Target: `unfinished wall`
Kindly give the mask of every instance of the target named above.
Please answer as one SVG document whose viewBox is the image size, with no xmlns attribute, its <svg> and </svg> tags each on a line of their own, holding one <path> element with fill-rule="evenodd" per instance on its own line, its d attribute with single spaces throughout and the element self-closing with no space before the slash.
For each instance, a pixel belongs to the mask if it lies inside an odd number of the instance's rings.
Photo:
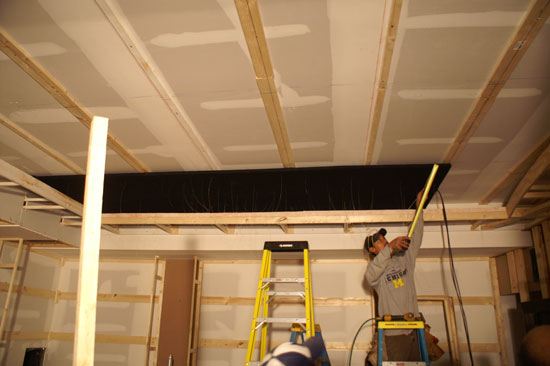
<svg viewBox="0 0 550 366">
<path fill-rule="evenodd" d="M 22 365 L 26 348 L 48 347 L 48 333 L 50 328 L 54 307 L 56 286 L 59 274 L 59 260 L 54 258 L 40 255 L 30 251 L 25 244 L 14 283 L 14 287 L 8 309 L 4 336 L 7 342 L 0 343 L 2 365 Z M 5 303 L 12 270 L 8 269 L 0 269 L 0 278 L 1 289 L 0 296 L 0 303 L 3 308 Z M 16 248 L 12 246 L 15 242 L 5 243 L 0 260 L 1 263 L 14 263 L 16 255 Z"/>
<path fill-rule="evenodd" d="M 2 351 L 3 365 L 22 365 L 26 347 L 47 347 L 44 365 L 72 365 L 78 271 L 79 262 L 75 260 L 66 260 L 52 258 L 32 252 L 26 252 L 24 270 L 19 273 L 15 283 L 26 286 L 14 295 L 9 316 L 8 336 L 12 339 Z M 144 364 L 148 329 L 154 265 L 154 261 L 102 260 L 99 266 L 98 298 L 96 328 L 95 365 L 107 366 Z M 158 301 L 162 287 L 159 283 L 157 287 L 157 300 L 155 304 L 152 328 L 152 345 L 156 343 L 158 316 Z M 1 274 L 2 289 L 0 301 L 4 301 L 6 294 L 7 271 Z M 14 248 L 8 248 L 4 256 L 13 257 Z M 149 364 L 153 365 L 155 353 L 151 351 Z M 162 264 L 158 269 L 161 274 Z"/>
<path fill-rule="evenodd" d="M 260 266 L 259 261 L 205 261 L 204 266 L 200 332 L 199 365 L 241 365 L 245 359 Z M 364 287 L 363 278 L 367 262 L 362 259 L 352 260 L 317 260 L 312 262 L 312 273 L 316 323 L 320 324 L 332 365 L 347 365 L 350 347 L 359 326 L 366 320 L 372 317 L 372 297 L 369 289 Z M 489 262 L 488 258 L 471 258 L 467 260 L 456 260 L 455 266 L 465 307 L 475 364 L 500 365 L 499 346 Z M 432 333 L 440 339 L 442 346 L 447 352 L 435 365 L 451 365 L 443 304 L 438 298 L 449 300 L 456 296 L 451 278 L 448 260 L 419 259 L 415 275 L 421 310 L 432 327 Z M 357 339 L 353 354 L 352 365 L 363 365 L 366 349 L 372 337 L 372 327 L 367 325 Z M 274 276 L 303 277 L 301 264 L 288 264 L 283 260 L 275 265 Z M 469 363 L 464 332 L 458 303 L 455 298 L 456 329 L 463 362 Z M 276 305 L 273 316 L 284 317 L 302 317 L 304 305 Z M 275 344 L 289 340 L 290 334 L 287 326 L 280 326 L 281 330 L 274 332 L 271 341 Z"/>
<path fill-rule="evenodd" d="M 98 297 L 96 327 L 96 340 L 94 364 L 103 366 L 140 364 L 144 364 L 146 349 L 146 338 L 150 308 L 150 298 L 152 286 L 154 266 L 153 261 L 101 260 L 99 267 Z M 49 345 L 51 353 L 48 358 L 49 364 L 62 365 L 70 365 L 72 361 L 72 354 L 73 346 L 72 337 L 74 333 L 76 301 L 72 294 L 76 294 L 79 262 L 75 261 L 64 262 L 60 270 L 58 289 L 63 293 L 72 295 L 56 304 L 51 326 L 51 332 L 70 336 L 72 340 L 56 339 L 50 341 Z M 153 316 L 153 335 L 156 335 L 158 316 Z M 157 285 L 157 295 L 162 287 Z M 155 306 L 155 314 L 158 314 L 158 306 Z M 151 362 L 155 354 L 151 352 Z"/>
</svg>

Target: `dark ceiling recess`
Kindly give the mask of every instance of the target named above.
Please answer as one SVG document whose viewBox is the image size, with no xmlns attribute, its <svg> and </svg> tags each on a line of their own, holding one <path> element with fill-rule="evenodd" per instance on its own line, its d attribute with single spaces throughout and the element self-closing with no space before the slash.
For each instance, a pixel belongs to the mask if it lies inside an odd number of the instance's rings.
<svg viewBox="0 0 550 366">
<path fill-rule="evenodd" d="M 431 165 L 351 166 L 337 167 L 252 170 L 115 174 L 105 175 L 103 213 L 185 213 L 208 212 L 254 212 L 401 209 L 413 208 L 417 192 L 424 186 L 432 169 Z M 78 201 L 83 202 L 85 175 L 37 177 L 42 181 Z M 441 164 L 431 190 L 428 203 L 450 169 L 450 164 Z"/>
</svg>

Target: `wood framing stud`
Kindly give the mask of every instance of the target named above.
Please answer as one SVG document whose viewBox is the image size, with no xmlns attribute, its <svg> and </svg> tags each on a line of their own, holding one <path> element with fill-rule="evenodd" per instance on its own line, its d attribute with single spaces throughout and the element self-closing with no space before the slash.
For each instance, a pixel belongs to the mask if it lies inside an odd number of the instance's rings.
<svg viewBox="0 0 550 366">
<path fill-rule="evenodd" d="M 300 212 L 257 212 L 235 213 L 149 213 L 145 214 L 137 213 L 103 214 L 101 223 L 111 225 L 228 225 L 283 225 L 304 225 L 325 224 L 344 225 L 345 223 L 354 224 L 399 222 L 410 222 L 414 216 L 415 210 L 373 210 L 369 211 L 322 211 Z M 505 208 L 476 208 L 474 209 L 447 209 L 447 220 L 452 221 L 500 220 L 508 218 Z M 425 209 L 424 214 L 424 222 L 443 222 L 443 215 L 440 209 Z M 70 226 L 76 226 L 81 225 L 72 218 L 66 219 L 62 218 L 62 224 Z M 514 216 L 523 217 L 525 210 L 518 209 Z"/>
<path fill-rule="evenodd" d="M 194 145 L 200 152 L 210 168 L 214 170 L 220 169 L 218 161 L 198 132 L 181 106 L 174 93 L 170 91 L 170 86 L 164 81 L 164 77 L 155 65 L 155 61 L 148 54 L 143 48 L 140 41 L 136 41 L 133 35 L 134 31 L 121 21 L 121 17 L 124 18 L 115 7 L 112 6 L 108 0 L 96 0 L 97 5 L 99 6 L 141 68 L 161 98 L 165 103 L 174 117 L 185 131 Z"/>
<path fill-rule="evenodd" d="M 500 297 L 500 293 L 496 263 L 496 258 L 490 258 L 489 264 L 490 268 L 492 289 L 493 293 L 494 305 L 495 318 L 497 330 L 496 328 L 499 344 L 499 352 L 501 361 L 499 365 L 507 366 L 508 364 L 507 349 L 506 345 L 505 332 Z"/>
<path fill-rule="evenodd" d="M 550 268 L 550 220 L 545 220 L 545 221 L 541 223 L 543 235 L 544 246 L 546 254 L 547 263 L 548 263 Z"/>
<path fill-rule="evenodd" d="M 538 156 L 543 152 L 546 147 L 550 145 L 550 137 L 547 137 L 527 154 L 522 160 L 511 169 L 509 173 L 490 190 L 479 202 L 480 205 L 488 204 L 490 202 L 499 194 L 510 187 L 514 182 L 518 181 L 535 161 Z"/>
<path fill-rule="evenodd" d="M 17 45 L 15 41 L 0 27 L 0 49 L 25 72 L 41 86 L 60 104 L 86 127 L 90 128 L 92 117 L 69 93 L 58 81 L 41 66 L 33 60 L 33 58 Z M 113 136 L 108 133 L 108 146 L 114 151 L 127 163 L 139 172 L 150 172 L 150 170 Z"/>
<path fill-rule="evenodd" d="M 523 197 L 528 190 L 531 185 L 537 180 L 550 165 L 550 146 L 547 146 L 546 148 L 536 160 L 523 177 L 518 184 L 511 195 L 506 205 L 506 209 L 509 216 L 511 216 L 513 212 L 516 208 Z"/>
<path fill-rule="evenodd" d="M 174 235 L 175 234 L 179 234 L 179 228 L 171 225 L 167 225 L 157 224 L 159 225 L 155 225 L 167 233 L 170 234 Z"/>
<path fill-rule="evenodd" d="M 0 175 L 4 176 L 7 179 L 18 184 L 22 187 L 62 207 L 75 214 L 82 215 L 83 208 L 81 204 L 26 173 L 14 167 L 3 160 L 0 159 Z"/>
<path fill-rule="evenodd" d="M 531 231 L 535 252 L 540 285 L 541 294 L 543 299 L 547 299 L 550 298 L 550 284 L 549 265 L 543 240 L 543 235 L 541 225 L 532 228 Z"/>
<path fill-rule="evenodd" d="M 530 301 L 529 281 L 528 281 L 525 258 L 525 254 L 523 249 L 515 249 L 514 252 L 516 271 L 517 275 L 519 292 L 520 296 L 520 302 L 526 302 Z"/>
<path fill-rule="evenodd" d="M 78 166 L 59 152 L 54 149 L 50 147 L 16 124 L 11 121 L 6 117 L 2 114 L 0 114 L 0 123 L 25 140 L 37 148 L 41 150 L 49 156 L 55 160 L 60 163 L 73 172 L 82 175 L 86 172 Z"/>
<path fill-rule="evenodd" d="M 90 134 L 84 196 L 83 224 L 81 234 L 80 261 L 78 283 L 78 291 L 76 307 L 76 316 L 73 355 L 73 366 L 93 366 L 94 360 L 96 317 L 98 278 L 100 235 L 101 231 L 101 215 L 103 199 L 103 190 L 106 149 L 106 142 L 108 127 L 108 118 L 94 117 L 90 129 Z"/>
<path fill-rule="evenodd" d="M 501 90 L 518 64 L 529 48 L 531 44 L 546 21 L 550 12 L 549 0 L 536 0 L 527 12 L 503 56 L 498 63 L 465 121 L 454 141 L 443 158 L 443 163 L 454 163 L 459 155 L 465 147 L 469 140 L 474 134 L 483 119 L 492 106 L 498 95 Z M 523 47 L 517 48 L 517 43 L 521 43 Z"/>
<path fill-rule="evenodd" d="M 234 0 L 250 55 L 251 61 L 255 71 L 257 84 L 278 149 L 280 157 L 284 167 L 295 167 L 295 163 L 281 104 L 275 84 L 273 68 L 271 62 L 266 39 L 257 0 Z"/>
<path fill-rule="evenodd" d="M 365 165 L 371 165 L 379 127 L 383 109 L 387 85 L 390 73 L 394 49 L 402 6 L 402 0 L 392 1 L 388 26 L 380 76 L 375 94 L 376 96 L 374 103 L 374 110 L 370 115 L 369 129 L 364 160 Z"/>
<path fill-rule="evenodd" d="M 235 227 L 234 225 L 230 225 L 216 224 L 215 226 L 220 230 L 226 234 L 234 234 L 235 232 Z"/>
</svg>

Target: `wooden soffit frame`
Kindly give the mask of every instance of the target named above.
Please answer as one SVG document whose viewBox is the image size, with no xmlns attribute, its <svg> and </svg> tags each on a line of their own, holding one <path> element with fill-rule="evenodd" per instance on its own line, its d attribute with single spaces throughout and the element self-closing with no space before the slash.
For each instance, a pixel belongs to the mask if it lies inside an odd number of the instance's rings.
<svg viewBox="0 0 550 366">
<path fill-rule="evenodd" d="M 465 121 L 459 131 L 455 139 L 443 158 L 443 163 L 448 163 L 453 164 L 481 123 L 483 119 L 492 106 L 501 90 L 535 38 L 550 14 L 550 0 L 536 0 L 527 12 L 525 17 L 508 46 L 506 51 L 498 63 Z"/>
<path fill-rule="evenodd" d="M 139 226 L 156 225 L 209 225 L 230 227 L 236 225 L 250 226 L 259 225 L 332 225 L 386 223 L 399 223 L 412 221 L 415 210 L 369 210 L 367 211 L 342 211 L 256 212 L 224 213 L 136 213 L 102 214 L 102 223 L 108 225 L 135 225 Z M 447 209 L 447 220 L 453 222 L 469 222 L 479 220 L 502 220 L 508 218 L 505 208 L 476 208 L 470 209 L 466 208 L 454 209 Z M 426 222 L 443 222 L 444 218 L 441 209 L 425 209 L 424 218 Z M 69 226 L 79 226 L 80 222 L 74 217 L 63 217 L 62 224 Z M 524 209 L 519 209 L 514 214 L 519 216 L 524 214 Z"/>
<path fill-rule="evenodd" d="M 280 157 L 284 167 L 295 167 L 295 163 L 281 104 L 274 81 L 274 74 L 273 67 L 271 62 L 266 39 L 257 0 L 235 0 L 236 7 L 255 73 L 258 87 L 278 149 Z"/>
<path fill-rule="evenodd" d="M 40 85 L 59 103 L 78 120 L 88 128 L 90 128 L 92 119 L 92 115 L 82 107 L 68 91 L 50 74 L 41 66 L 33 60 L 31 56 L 18 46 L 14 40 L 6 33 L 4 29 L 0 28 L 0 48 L 7 56 Z M 151 170 L 114 137 L 109 133 L 107 139 L 107 145 L 121 157 L 121 158 L 138 172 L 150 172 Z"/>
</svg>

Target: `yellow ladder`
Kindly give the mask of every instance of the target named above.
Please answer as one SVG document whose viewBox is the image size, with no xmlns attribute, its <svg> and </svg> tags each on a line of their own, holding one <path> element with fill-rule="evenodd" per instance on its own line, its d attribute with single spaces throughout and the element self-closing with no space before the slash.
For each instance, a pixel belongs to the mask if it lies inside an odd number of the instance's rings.
<svg viewBox="0 0 550 366">
<path fill-rule="evenodd" d="M 259 365 L 261 361 L 251 361 L 253 356 L 257 332 L 261 329 L 260 355 L 259 360 L 264 359 L 266 352 L 266 344 L 268 324 L 273 323 L 299 323 L 306 324 L 306 332 L 307 338 L 315 336 L 314 318 L 312 301 L 311 280 L 311 275 L 309 261 L 309 250 L 307 241 L 266 241 L 264 247 L 260 275 L 255 303 L 252 323 L 251 327 L 247 352 L 245 366 Z M 303 252 L 304 274 L 304 278 L 271 278 L 271 270 L 272 252 Z M 305 318 L 277 318 L 269 317 L 269 303 L 275 296 L 294 297 L 298 296 L 305 300 Z M 304 291 L 274 291 L 270 289 L 271 284 L 294 284 L 301 283 L 304 287 Z"/>
<path fill-rule="evenodd" d="M 19 264 L 20 259 L 23 246 L 23 238 L 0 238 L 0 258 L 3 251 L 5 241 L 18 241 L 17 251 L 14 263 L 5 263 L 7 264 L 0 263 L 0 269 L 11 269 L 12 271 L 9 285 L 4 306 L 1 319 L 0 326 L 0 341 L 3 341 L 5 339 L 4 334 L 4 330 L 6 322 L 11 296 L 13 291 L 14 283 Z"/>
</svg>

